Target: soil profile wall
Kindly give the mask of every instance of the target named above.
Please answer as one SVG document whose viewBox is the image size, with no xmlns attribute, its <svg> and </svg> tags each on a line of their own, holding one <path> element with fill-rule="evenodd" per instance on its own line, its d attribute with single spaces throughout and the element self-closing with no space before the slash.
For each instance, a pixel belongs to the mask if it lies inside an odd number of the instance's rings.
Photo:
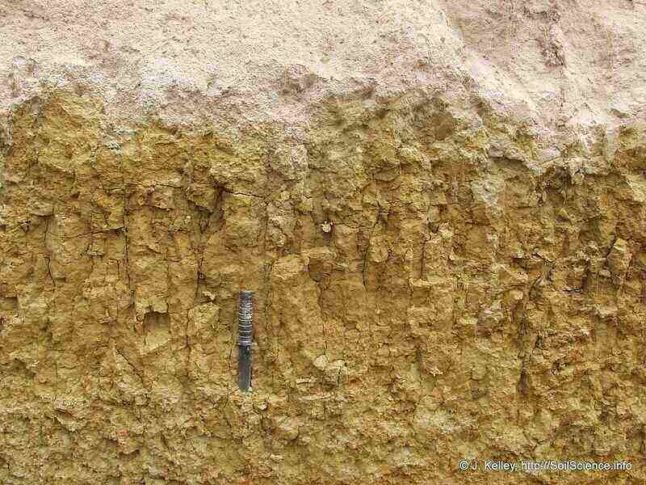
<svg viewBox="0 0 646 485">
<path fill-rule="evenodd" d="M 8 483 L 253 483 L 465 483 L 456 463 L 462 458 L 629 460 L 631 472 L 550 474 L 543 483 L 581 483 L 581 479 L 633 483 L 643 481 L 646 431 L 644 328 L 646 145 L 643 128 L 636 125 L 597 135 L 586 144 L 543 140 L 526 125 L 496 116 L 483 105 L 464 118 L 439 98 L 415 91 L 377 102 L 366 93 L 325 100 L 307 129 L 296 134 L 282 125 L 266 123 L 244 131 L 225 126 L 178 128 L 151 121 L 119 127 L 103 118 L 101 104 L 88 97 L 57 91 L 25 103 L 14 111 L 2 137 L 0 309 L 0 481 Z M 256 292 L 253 392 L 242 395 L 236 387 L 236 300 L 242 287 Z M 531 474 L 498 475 L 480 471 L 468 474 L 470 483 L 539 483 Z"/>
</svg>

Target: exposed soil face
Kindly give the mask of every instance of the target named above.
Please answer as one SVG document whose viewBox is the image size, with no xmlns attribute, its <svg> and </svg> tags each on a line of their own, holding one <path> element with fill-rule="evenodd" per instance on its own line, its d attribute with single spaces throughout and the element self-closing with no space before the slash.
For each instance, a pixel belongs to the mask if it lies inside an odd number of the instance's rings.
<svg viewBox="0 0 646 485">
<path fill-rule="evenodd" d="M 538 483 L 531 474 L 460 473 L 459 459 L 567 459 L 591 461 L 630 460 L 630 472 L 541 474 L 544 483 L 635 483 L 645 480 L 644 331 L 646 140 L 643 127 L 636 123 L 613 130 L 592 130 L 587 138 L 551 137 L 513 118 L 503 118 L 485 102 L 461 108 L 421 89 L 383 99 L 364 89 L 352 95 L 325 99 L 315 106 L 310 124 L 296 132 L 287 125 L 267 122 L 245 130 L 233 125 L 197 125 L 182 129 L 150 119 L 132 125 L 114 124 L 94 96 L 61 92 L 47 93 L 14 109 L 3 133 L 0 244 L 1 482 L 11 483 L 369 483 Z M 238 292 L 242 288 L 256 291 L 253 393 L 243 394 L 236 389 L 235 311 Z"/>
<path fill-rule="evenodd" d="M 622 0 L 425 0 L 351 1 L 113 0 L 109 2 L 13 0 L 0 6 L 0 483 L 168 483 L 395 483 L 646 483 L 646 289 L 646 123 L 646 2 Z M 515 473 L 458 470 L 458 461 L 512 460 L 630 461 L 630 471 Z M 237 389 L 236 302 L 242 288 L 255 291 L 254 391 L 245 395 Z"/>
</svg>

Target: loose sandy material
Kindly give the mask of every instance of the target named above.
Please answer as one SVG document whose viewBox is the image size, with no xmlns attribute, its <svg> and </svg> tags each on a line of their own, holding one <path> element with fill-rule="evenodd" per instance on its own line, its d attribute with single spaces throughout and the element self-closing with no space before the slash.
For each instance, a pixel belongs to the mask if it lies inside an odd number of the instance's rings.
<svg viewBox="0 0 646 485">
<path fill-rule="evenodd" d="M 78 85 L 103 97 L 108 114 L 136 120 L 148 112 L 171 122 L 192 122 L 203 119 L 276 120 L 301 123 L 308 118 L 308 103 L 329 95 L 367 89 L 383 95 L 416 87 L 436 89 L 446 97 L 483 97 L 500 109 L 536 119 L 541 126 L 613 124 L 642 115 L 646 99 L 646 4 L 638 1 L 493 1 L 489 0 L 423 1 L 217 1 L 151 0 L 96 2 L 39 0 L 2 2 L 0 9 L 0 102 L 6 107 L 38 92 L 44 86 Z"/>
</svg>

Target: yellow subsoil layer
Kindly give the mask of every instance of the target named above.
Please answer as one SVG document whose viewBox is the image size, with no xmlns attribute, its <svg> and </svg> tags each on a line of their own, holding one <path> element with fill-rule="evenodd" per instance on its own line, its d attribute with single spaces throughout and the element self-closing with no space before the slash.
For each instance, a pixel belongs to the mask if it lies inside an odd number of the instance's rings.
<svg viewBox="0 0 646 485">
<path fill-rule="evenodd" d="M 124 128 L 108 124 L 97 101 L 59 91 L 19 106 L 3 133 L 0 244 L 0 482 L 5 483 L 134 483 L 324 483 L 643 483 L 646 479 L 645 253 L 646 143 L 643 126 L 627 126 L 608 136 L 546 150 L 529 127 L 497 117 L 481 106 L 476 123 L 458 117 L 441 100 L 416 92 L 374 103 L 362 95 L 323 102 L 308 128 L 296 136 L 285 127 L 267 124 L 244 130 L 211 126 L 178 129 L 151 121 Z M 243 394 L 236 387 L 236 302 L 240 289 L 255 290 L 254 392 Z M 486 459 L 511 462 L 545 459 L 632 463 L 631 471 L 498 473 L 482 469 Z M 476 458 L 479 471 L 459 471 L 459 460 Z"/>
</svg>

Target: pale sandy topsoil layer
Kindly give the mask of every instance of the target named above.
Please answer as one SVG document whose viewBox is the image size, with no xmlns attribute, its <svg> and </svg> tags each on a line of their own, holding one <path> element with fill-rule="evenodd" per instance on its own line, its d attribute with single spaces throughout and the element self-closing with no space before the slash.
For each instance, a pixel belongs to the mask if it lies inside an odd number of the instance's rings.
<svg viewBox="0 0 646 485">
<path fill-rule="evenodd" d="M 0 484 L 268 484 L 637 484 L 646 482 L 646 131 L 643 106 L 646 99 L 646 5 L 637 1 L 217 1 L 0 1 Z M 252 393 L 237 389 L 236 315 L 239 290 L 255 291 Z M 486 460 L 509 463 L 548 460 L 621 464 L 610 471 L 485 470 Z"/>
<path fill-rule="evenodd" d="M 31 0 L 0 2 L 0 101 L 5 108 L 49 86 L 81 86 L 103 97 L 108 114 L 134 119 L 148 112 L 172 122 L 192 122 L 203 119 L 274 120 L 299 123 L 308 119 L 308 103 L 334 94 L 371 89 L 379 96 L 417 87 L 439 90 L 443 96 L 486 100 L 501 110 L 532 119 L 542 126 L 613 124 L 642 115 L 646 98 L 646 3 L 635 0 L 428 1 L 307 1 L 119 0 L 104 2 Z"/>
</svg>

